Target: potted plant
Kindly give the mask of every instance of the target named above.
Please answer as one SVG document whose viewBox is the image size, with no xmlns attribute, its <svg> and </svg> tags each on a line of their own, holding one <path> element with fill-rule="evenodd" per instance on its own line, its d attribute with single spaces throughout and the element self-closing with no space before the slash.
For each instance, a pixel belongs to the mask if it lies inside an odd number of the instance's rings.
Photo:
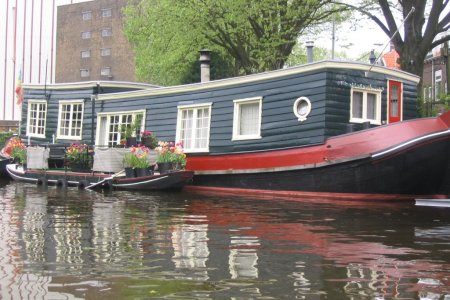
<svg viewBox="0 0 450 300">
<path fill-rule="evenodd" d="M 158 146 L 158 142 L 156 136 L 150 131 L 143 131 L 141 137 L 141 144 L 149 148 L 150 149 L 154 149 Z"/>
<path fill-rule="evenodd" d="M 120 128 L 121 136 L 121 140 L 125 141 L 125 145 L 128 147 L 130 147 L 137 144 L 136 136 L 134 135 L 135 133 L 135 129 L 134 124 L 122 124 Z"/>
<path fill-rule="evenodd" d="M 153 175 L 153 170 L 150 164 L 148 155 L 150 150 L 144 146 L 139 146 L 137 147 L 133 146 L 130 152 L 125 154 L 123 162 L 124 164 L 126 175 L 128 177 L 139 177 Z"/>
<path fill-rule="evenodd" d="M 159 141 L 156 150 L 158 154 L 157 165 L 158 163 L 158 169 L 161 174 L 169 172 L 174 169 L 183 169 L 186 165 L 186 157 L 181 143 L 174 144 L 173 142 Z"/>
<path fill-rule="evenodd" d="M 139 135 L 142 123 L 142 117 L 140 116 L 136 116 L 134 120 L 135 121 L 130 124 L 122 124 L 120 128 L 121 136 L 121 140 L 126 140 L 126 146 L 129 147 L 136 145 L 137 145 L 137 140 L 136 136 Z"/>
<path fill-rule="evenodd" d="M 4 153 L 10 155 L 11 159 L 16 163 L 23 165 L 27 164 L 26 163 L 27 158 L 26 151 L 26 147 L 24 143 L 22 142 L 20 138 L 16 137 L 9 139 L 8 144 L 4 147 L 3 151 Z"/>
<path fill-rule="evenodd" d="M 90 151 L 88 145 L 84 144 L 72 143 L 66 150 L 66 157 L 68 161 L 72 171 L 81 172 L 89 172 L 91 167 L 91 157 L 92 151 Z"/>
<path fill-rule="evenodd" d="M 186 166 L 186 161 L 187 163 L 186 157 L 186 153 L 185 155 L 184 150 L 181 142 L 177 143 L 176 143 L 174 148 L 173 151 L 173 157 L 174 169 L 184 169 Z"/>
</svg>

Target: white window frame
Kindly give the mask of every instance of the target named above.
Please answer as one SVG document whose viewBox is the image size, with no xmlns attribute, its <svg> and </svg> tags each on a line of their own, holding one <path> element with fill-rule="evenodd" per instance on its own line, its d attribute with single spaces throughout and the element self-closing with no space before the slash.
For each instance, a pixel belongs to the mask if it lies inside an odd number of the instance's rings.
<svg viewBox="0 0 450 300">
<path fill-rule="evenodd" d="M 100 74 L 101 76 L 105 76 L 110 77 L 111 75 L 111 67 L 102 67 L 101 70 Z"/>
<path fill-rule="evenodd" d="M 257 139 L 261 139 L 261 132 L 262 110 L 262 97 L 251 97 L 253 98 L 238 99 L 233 101 L 234 103 L 233 129 L 232 139 L 233 141 L 246 140 Z M 243 135 L 239 134 L 241 124 L 240 115 L 241 106 L 247 104 L 255 104 L 256 102 L 259 106 L 259 112 L 257 128 L 257 133 L 253 134 Z"/>
<path fill-rule="evenodd" d="M 104 8 L 106 9 L 101 9 L 103 19 L 104 18 L 113 16 L 112 15 L 112 9 L 110 8 Z"/>
<path fill-rule="evenodd" d="M 212 103 L 200 103 L 202 104 L 182 105 L 178 106 L 177 122 L 176 131 L 176 142 L 181 142 L 181 135 L 182 127 L 181 129 L 182 121 L 182 112 L 185 110 L 194 110 L 194 115 L 193 120 L 197 120 L 198 111 L 205 108 L 209 109 L 209 121 L 207 127 L 207 135 L 206 146 L 203 148 L 186 148 L 186 145 L 183 145 L 185 153 L 190 153 L 209 152 L 210 132 L 211 127 L 212 107 Z M 191 139 L 195 141 L 196 137 L 196 122 L 193 122 L 192 135 Z"/>
<path fill-rule="evenodd" d="M 57 131 L 57 139 L 61 139 L 80 140 L 82 139 L 83 124 L 84 110 L 84 101 L 81 99 L 78 99 L 74 100 L 63 100 L 59 101 Z M 60 132 L 61 128 L 62 110 L 62 106 L 64 105 L 70 105 L 70 111 L 69 126 L 68 131 L 69 129 L 69 135 L 62 135 Z M 80 135 L 71 135 L 70 132 L 72 132 L 74 120 L 72 119 L 73 117 L 73 109 L 74 105 L 80 105 L 81 103 L 81 115 L 79 131 L 80 129 Z"/>
<path fill-rule="evenodd" d="M 81 38 L 84 39 L 90 39 L 91 37 L 91 31 L 85 31 L 81 33 Z"/>
<path fill-rule="evenodd" d="M 90 70 L 88 69 L 80 69 L 80 77 L 83 78 L 90 77 Z"/>
<path fill-rule="evenodd" d="M 102 38 L 103 37 L 111 37 L 112 35 L 112 28 L 103 28 L 101 31 Z"/>
<path fill-rule="evenodd" d="M 81 58 L 90 58 L 91 56 L 91 52 L 88 48 L 88 50 L 82 50 L 81 53 Z"/>
<path fill-rule="evenodd" d="M 91 20 L 92 18 L 92 11 L 83 11 L 82 14 L 82 18 L 84 21 Z"/>
<path fill-rule="evenodd" d="M 374 125 L 381 125 L 381 94 L 382 90 L 378 89 L 374 89 L 358 88 L 352 87 L 350 94 L 351 99 L 350 104 L 350 123 L 360 123 L 369 122 Z M 362 118 L 357 118 L 353 117 L 353 96 L 354 92 L 358 92 L 363 93 L 363 114 Z M 376 118 L 375 120 L 367 118 L 367 95 L 368 93 L 376 95 Z"/>
<path fill-rule="evenodd" d="M 101 56 L 103 57 L 107 56 L 111 56 L 111 48 L 101 48 Z"/>
<path fill-rule="evenodd" d="M 143 132 L 145 128 L 146 110 L 142 110 L 125 111 L 117 112 L 110 112 L 98 113 L 97 116 L 96 145 L 101 146 L 107 146 L 105 145 L 100 145 L 100 137 L 101 131 L 100 133 L 101 121 L 104 116 L 106 119 L 105 128 L 106 132 L 102 132 L 107 136 L 107 143 L 109 144 L 110 127 L 111 123 L 110 120 L 112 116 L 118 116 L 122 121 L 122 116 L 127 115 L 132 115 L 132 123 L 134 122 L 137 115 L 142 115 L 142 119 L 143 121 L 141 125 L 140 131 Z M 120 130 L 122 124 L 121 121 L 118 125 L 118 141 L 111 141 L 115 145 L 119 145 L 122 138 Z"/>
<path fill-rule="evenodd" d="M 44 100 L 29 100 L 28 103 L 27 121 L 26 134 L 27 136 L 32 137 L 45 138 L 46 125 L 47 111 L 47 102 Z M 31 107 L 33 104 L 38 105 L 38 107 L 44 106 L 44 110 L 43 110 L 45 115 L 43 119 L 43 134 L 35 133 L 37 132 L 31 132 L 29 127 L 33 124 L 30 124 L 31 118 Z M 36 130 L 37 131 L 39 127 L 39 123 L 42 119 L 39 118 L 39 114 L 40 110 L 37 110 L 37 116 L 33 125 Z"/>
</svg>

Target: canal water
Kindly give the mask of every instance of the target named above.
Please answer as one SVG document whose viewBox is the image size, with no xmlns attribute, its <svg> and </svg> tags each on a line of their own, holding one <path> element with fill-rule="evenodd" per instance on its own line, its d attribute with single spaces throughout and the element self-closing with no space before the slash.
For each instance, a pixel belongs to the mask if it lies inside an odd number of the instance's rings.
<svg viewBox="0 0 450 300">
<path fill-rule="evenodd" d="M 38 187 L 34 185 L 0 181 L 0 299 L 316 299 L 450 299 L 450 208 L 416 207 L 412 204 L 398 203 L 365 204 L 355 201 L 335 203 L 323 201 L 314 204 L 306 199 L 295 202 L 284 199 L 261 199 L 187 193 L 114 192 L 110 193 Z"/>
</svg>

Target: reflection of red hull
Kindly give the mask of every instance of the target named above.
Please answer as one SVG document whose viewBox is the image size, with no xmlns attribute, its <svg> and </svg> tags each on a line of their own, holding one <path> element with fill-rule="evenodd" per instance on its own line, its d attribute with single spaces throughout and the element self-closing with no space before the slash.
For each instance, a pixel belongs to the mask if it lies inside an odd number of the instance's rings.
<svg viewBox="0 0 450 300">
<path fill-rule="evenodd" d="M 195 171 L 194 185 L 201 186 L 279 191 L 292 195 L 296 192 L 341 193 L 359 193 L 359 199 L 364 198 L 364 194 L 372 194 L 371 199 L 388 199 L 381 194 L 390 194 L 392 199 L 413 198 L 417 195 L 431 195 L 450 192 L 442 189 L 442 185 L 448 166 L 448 155 L 450 148 L 450 112 L 440 117 L 406 121 L 331 138 L 321 145 L 291 149 L 276 150 L 248 153 L 189 157 L 188 168 Z M 396 194 L 413 196 L 397 196 Z"/>
<path fill-rule="evenodd" d="M 450 281 L 445 272 L 438 271 L 450 269 L 450 264 L 436 264 L 418 259 L 411 262 L 411 257 L 420 258 L 422 253 L 428 253 L 428 251 L 401 246 L 401 241 L 394 241 L 396 246 L 389 245 L 386 232 L 377 232 L 381 227 L 376 227 L 372 236 L 370 227 L 365 230 L 364 217 L 360 216 L 361 220 L 357 219 L 346 222 L 337 222 L 331 217 L 326 217 L 323 211 L 315 210 L 310 207 L 296 204 L 276 205 L 276 211 L 303 211 L 295 216 L 302 216 L 305 211 L 309 211 L 306 215 L 311 214 L 310 220 L 290 219 L 283 220 L 278 216 L 272 220 L 270 216 L 270 204 L 267 209 L 268 214 L 261 214 L 261 209 L 245 211 L 246 204 L 240 205 L 228 202 L 210 204 L 206 201 L 196 201 L 190 204 L 188 211 L 188 216 L 202 216 L 209 225 L 237 228 L 232 234 L 236 236 L 251 237 L 262 245 L 268 242 L 272 244 L 269 248 L 279 253 L 290 252 L 304 254 L 319 255 L 323 261 L 332 261 L 334 265 L 350 269 L 369 270 L 372 274 L 367 274 L 367 278 L 355 278 L 362 281 L 385 282 L 387 288 L 393 281 L 398 283 L 402 280 L 420 277 L 426 278 L 428 270 L 436 270 L 433 274 L 434 278 L 439 278 L 444 287 L 450 286 Z M 333 206 L 327 206 L 329 210 L 340 210 L 344 211 L 353 207 L 364 208 L 366 213 L 370 214 L 371 210 L 357 202 L 349 202 L 350 206 L 345 205 Z M 379 211 L 389 207 L 389 211 L 394 215 L 400 212 L 400 207 L 386 203 L 373 205 L 374 211 Z M 348 228 L 334 228 L 333 224 L 348 224 Z M 364 233 L 360 236 L 354 234 L 359 231 Z M 198 225 L 198 219 L 194 219 L 193 223 Z M 367 224 L 374 221 L 369 218 Z M 370 277 L 374 273 L 378 277 Z M 214 205 L 214 210 L 209 205 Z M 324 215 L 321 221 L 320 215 Z M 342 233 L 348 230 L 350 233 Z M 376 242 L 377 239 L 384 242 Z"/>
</svg>

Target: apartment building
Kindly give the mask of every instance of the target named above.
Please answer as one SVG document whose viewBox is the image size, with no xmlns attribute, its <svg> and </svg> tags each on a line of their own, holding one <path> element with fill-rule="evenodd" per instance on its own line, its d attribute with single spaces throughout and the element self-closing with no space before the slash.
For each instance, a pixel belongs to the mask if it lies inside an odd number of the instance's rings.
<svg viewBox="0 0 450 300">
<path fill-rule="evenodd" d="M 56 83 L 102 80 L 127 81 L 136 81 L 134 63 L 134 53 L 123 32 L 124 17 L 122 11 L 128 0 L 95 0 L 85 2 L 60 6 L 58 8 L 56 46 L 56 62 L 55 79 Z"/>
</svg>

